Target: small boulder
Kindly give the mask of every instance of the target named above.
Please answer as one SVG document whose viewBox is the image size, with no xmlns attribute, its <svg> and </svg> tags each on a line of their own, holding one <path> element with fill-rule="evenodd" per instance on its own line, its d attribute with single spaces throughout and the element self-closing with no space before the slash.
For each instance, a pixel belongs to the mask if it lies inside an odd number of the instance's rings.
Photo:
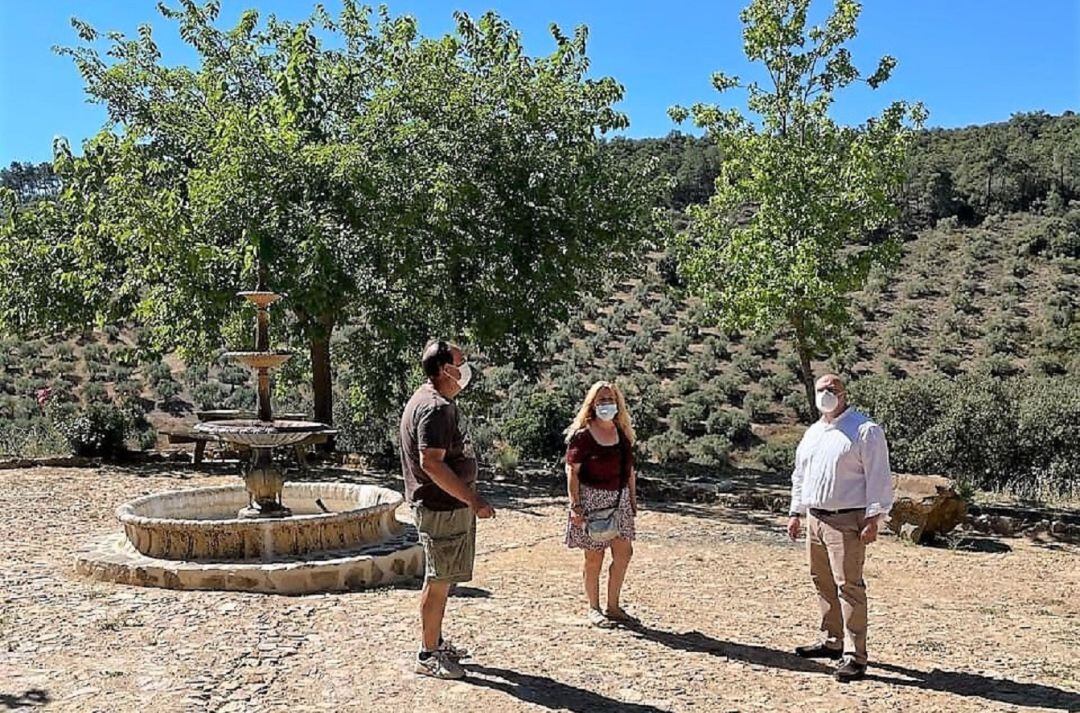
<svg viewBox="0 0 1080 713">
<path fill-rule="evenodd" d="M 967 504 L 957 492 L 953 481 L 945 477 L 902 474 L 893 474 L 894 504 L 890 513 L 889 528 L 903 538 L 918 543 L 944 535 L 964 521 L 967 513 Z"/>
</svg>

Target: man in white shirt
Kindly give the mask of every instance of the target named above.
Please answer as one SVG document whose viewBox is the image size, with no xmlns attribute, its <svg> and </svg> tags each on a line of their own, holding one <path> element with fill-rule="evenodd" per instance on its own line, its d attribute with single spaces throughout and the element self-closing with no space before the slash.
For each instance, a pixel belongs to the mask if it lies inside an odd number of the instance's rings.
<svg viewBox="0 0 1080 713">
<path fill-rule="evenodd" d="M 842 659 L 836 671 L 836 679 L 845 682 L 864 677 L 866 668 L 867 599 L 863 571 L 866 545 L 876 541 L 880 521 L 887 517 L 894 501 L 887 443 L 882 429 L 865 415 L 847 406 L 845 387 L 840 377 L 829 373 L 815 383 L 817 406 L 822 418 L 807 430 L 795 454 L 788 535 L 794 541 L 800 536 L 803 515 L 807 517 L 807 548 L 811 577 L 817 590 L 821 616 L 822 639 L 817 643 L 795 648 L 801 657 Z"/>
</svg>

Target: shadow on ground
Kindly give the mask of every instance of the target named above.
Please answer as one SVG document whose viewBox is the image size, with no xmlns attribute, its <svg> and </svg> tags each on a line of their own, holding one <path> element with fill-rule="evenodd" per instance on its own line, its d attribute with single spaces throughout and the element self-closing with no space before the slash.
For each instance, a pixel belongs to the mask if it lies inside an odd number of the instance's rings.
<svg viewBox="0 0 1080 713">
<path fill-rule="evenodd" d="M 639 638 L 658 643 L 672 649 L 694 653 L 702 653 L 766 667 L 804 673 L 831 673 L 833 668 L 816 661 L 799 657 L 793 653 L 771 648 L 716 639 L 697 631 L 680 633 L 662 630 L 641 625 L 627 628 Z"/>
<path fill-rule="evenodd" d="M 0 693 L 0 705 L 10 710 L 35 706 L 40 706 L 45 705 L 51 702 L 51 698 L 46 691 L 39 689 L 30 689 L 19 695 L 14 694 Z"/>
<path fill-rule="evenodd" d="M 874 662 L 866 678 L 893 685 L 910 687 L 968 697 L 972 696 L 1012 705 L 1050 708 L 1068 711 L 1080 711 L 1080 693 L 1070 691 L 1041 684 L 1023 683 L 975 674 L 934 669 L 928 672 L 891 664 Z M 898 676 L 883 676 L 874 671 L 887 671 Z"/>
<path fill-rule="evenodd" d="M 573 713 L 607 713 L 614 710 L 623 713 L 668 713 L 654 706 L 623 702 L 589 690 L 560 682 L 548 677 L 521 673 L 512 670 L 475 665 L 465 665 L 470 675 L 463 681 L 469 684 L 502 692 L 521 701 L 552 710 L 569 711 Z"/>
</svg>

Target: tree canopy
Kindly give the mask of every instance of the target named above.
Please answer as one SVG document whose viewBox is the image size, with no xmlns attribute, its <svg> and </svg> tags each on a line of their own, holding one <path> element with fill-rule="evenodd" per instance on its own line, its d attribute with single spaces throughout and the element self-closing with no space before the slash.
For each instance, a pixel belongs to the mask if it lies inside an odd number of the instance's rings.
<svg viewBox="0 0 1080 713">
<path fill-rule="evenodd" d="M 884 56 L 873 73 L 865 77 L 856 69 L 847 45 L 855 36 L 860 6 L 852 0 L 840 0 L 823 25 L 806 27 L 810 0 L 754 0 L 742 13 L 745 55 L 763 66 L 768 83 L 747 82 L 717 71 L 711 81 L 720 93 L 741 87 L 746 91 L 748 108 L 758 119 L 752 122 L 738 110 L 704 104 L 670 109 L 678 122 L 690 118 L 718 144 L 723 161 L 714 194 L 707 203 L 689 208 L 689 224 L 673 243 L 687 284 L 719 321 L 736 328 L 769 329 L 785 322 L 793 331 L 808 399 L 813 403 L 811 358 L 832 348 L 849 324 L 848 294 L 861 286 L 873 264 L 886 264 L 896 252 L 891 241 L 878 241 L 855 248 L 894 218 L 913 131 L 926 117 L 922 106 L 896 102 L 858 127 L 841 126 L 828 115 L 837 91 L 859 80 L 875 88 L 887 80 L 897 61 Z"/>
<path fill-rule="evenodd" d="M 60 142 L 54 166 L 64 185 L 56 200 L 7 212 L 0 249 L 0 329 L 20 332 L 134 318 L 151 329 L 159 346 L 199 358 L 226 342 L 235 347 L 249 324 L 233 293 L 259 284 L 286 294 L 289 317 L 279 338 L 310 349 L 316 418 L 331 420 L 330 336 L 347 323 L 353 344 L 343 346 L 367 399 L 384 402 L 402 384 L 417 347 L 432 334 L 459 335 L 494 357 L 526 364 L 580 291 L 595 289 L 599 277 L 628 267 L 639 243 L 653 235 L 655 177 L 647 165 L 629 173 L 601 148 L 600 136 L 628 123 L 613 107 L 624 91 L 613 78 L 587 79 L 586 28 L 568 36 L 552 26 L 555 51 L 543 57 L 526 56 L 519 34 L 493 12 L 477 19 L 458 13 L 454 34 L 424 39 L 413 18 L 373 12 L 348 1 L 335 19 L 318 7 L 308 20 L 292 24 L 246 11 L 233 29 L 217 27 L 218 4 L 184 0 L 179 9 L 160 8 L 201 58 L 197 67 L 165 65 L 148 24 L 133 39 L 110 31 L 106 57 L 98 51 L 99 32 L 74 20 L 82 44 L 61 51 L 75 59 L 89 96 L 107 108 L 109 123 L 77 154 Z"/>
</svg>

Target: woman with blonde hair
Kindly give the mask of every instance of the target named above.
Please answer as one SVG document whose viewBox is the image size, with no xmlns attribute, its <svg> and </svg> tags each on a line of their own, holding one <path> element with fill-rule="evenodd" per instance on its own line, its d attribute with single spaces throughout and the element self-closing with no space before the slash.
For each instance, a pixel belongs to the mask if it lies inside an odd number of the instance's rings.
<svg viewBox="0 0 1080 713">
<path fill-rule="evenodd" d="M 613 382 L 599 381 L 591 386 L 575 418 L 566 431 L 566 468 L 570 508 L 566 532 L 567 547 L 584 549 L 584 587 L 589 607 L 588 620 L 593 625 L 604 628 L 637 621 L 620 606 L 621 589 L 633 551 L 632 544 L 635 534 L 634 518 L 637 512 L 636 479 L 633 456 L 634 432 L 623 394 Z M 608 579 L 606 608 L 601 611 L 599 599 L 599 578 L 608 546 L 612 555 Z"/>
</svg>

